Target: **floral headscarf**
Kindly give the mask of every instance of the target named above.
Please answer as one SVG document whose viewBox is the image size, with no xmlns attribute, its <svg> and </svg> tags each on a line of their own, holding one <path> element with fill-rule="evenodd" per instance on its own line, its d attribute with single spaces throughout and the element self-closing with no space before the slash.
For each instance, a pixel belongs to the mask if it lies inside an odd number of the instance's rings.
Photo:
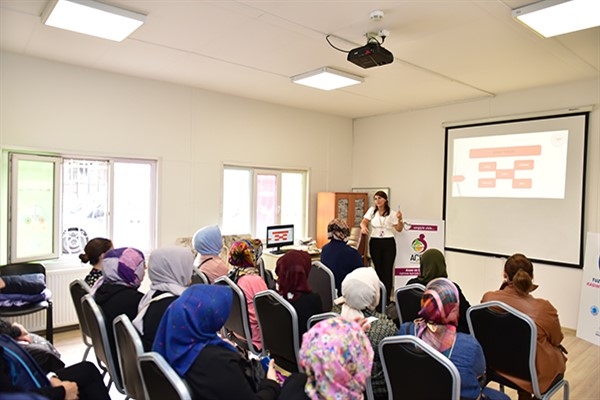
<svg viewBox="0 0 600 400">
<path fill-rule="evenodd" d="M 311 289 L 307 281 L 311 268 L 312 261 L 310 256 L 306 251 L 296 250 L 290 250 L 277 259 L 275 272 L 277 276 L 278 292 L 288 300 L 294 300 L 302 293 L 310 293 Z"/>
<path fill-rule="evenodd" d="M 170 304 L 162 318 L 156 334 L 152 350 L 161 354 L 180 376 L 184 377 L 187 372 L 205 346 L 210 345 L 223 347 L 235 351 L 234 347 L 220 338 L 217 333 L 225 323 L 229 315 L 232 306 L 233 296 L 232 290 L 228 286 L 196 284 L 187 288 L 179 298 Z"/>
<path fill-rule="evenodd" d="M 107 283 L 132 287 L 138 289 L 145 275 L 145 258 L 141 251 L 134 248 L 122 248 L 112 249 L 106 252 L 102 263 L 103 267 L 102 272 L 102 276 L 94 285 L 92 289 L 93 294 L 102 284 Z"/>
<path fill-rule="evenodd" d="M 415 335 L 420 338 L 449 358 L 455 340 L 459 314 L 459 296 L 458 291 L 454 283 L 445 278 L 438 278 L 429 282 L 423 295 L 421 302 L 421 309 L 418 314 L 419 318 L 414 321 L 415 329 Z"/>
<path fill-rule="evenodd" d="M 341 317 L 325 319 L 315 325 L 303 335 L 302 344 L 299 353 L 299 362 L 307 377 L 305 392 L 310 399 L 314 400 L 329 399 L 362 400 L 366 385 L 366 381 L 371 374 L 374 353 L 369 340 L 358 324 Z"/>
<path fill-rule="evenodd" d="M 347 241 L 350 234 L 350 229 L 346 221 L 336 218 L 329 222 L 327 229 L 328 231 L 328 238 L 337 240 L 345 242 Z"/>
<path fill-rule="evenodd" d="M 262 254 L 262 242 L 258 239 L 243 239 L 245 240 L 236 241 L 231 247 L 229 254 L 229 264 L 235 267 L 242 268 L 256 268 L 259 260 Z"/>
</svg>

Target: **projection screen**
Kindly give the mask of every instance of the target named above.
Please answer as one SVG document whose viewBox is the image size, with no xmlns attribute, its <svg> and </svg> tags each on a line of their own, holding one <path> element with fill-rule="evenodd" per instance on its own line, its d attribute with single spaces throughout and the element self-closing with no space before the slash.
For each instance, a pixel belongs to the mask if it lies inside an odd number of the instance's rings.
<svg viewBox="0 0 600 400">
<path fill-rule="evenodd" d="M 446 127 L 444 203 L 443 214 L 445 222 L 445 250 L 493 256 L 506 256 L 519 252 L 538 262 L 582 268 L 586 149 L 589 112 Z"/>
</svg>

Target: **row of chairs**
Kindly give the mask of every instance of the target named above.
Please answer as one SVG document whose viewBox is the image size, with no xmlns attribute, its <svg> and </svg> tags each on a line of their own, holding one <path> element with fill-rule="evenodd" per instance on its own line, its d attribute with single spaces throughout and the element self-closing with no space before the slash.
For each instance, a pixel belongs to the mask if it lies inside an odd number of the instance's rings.
<svg viewBox="0 0 600 400">
<path fill-rule="evenodd" d="M 531 381 L 536 398 L 547 399 L 563 388 L 564 399 L 568 399 L 569 383 L 561 376 L 546 393 L 541 393 L 537 380 L 535 357 L 537 342 L 537 332 L 535 324 L 530 317 L 500 302 L 490 302 L 470 307 L 468 314 L 469 327 L 482 346 L 488 365 L 488 380 L 510 387 L 517 388 L 514 384 L 501 377 L 496 371 L 510 371 L 512 375 Z M 292 306 L 277 293 L 271 290 L 258 293 L 253 300 L 262 334 L 262 352 L 252 345 L 244 295 L 240 288 L 225 276 L 217 280 L 215 284 L 226 284 L 232 288 L 235 299 L 229 319 L 225 325 L 226 332 L 237 333 L 244 338 L 246 348 L 257 355 L 269 352 L 279 366 L 291 372 L 300 370 L 297 358 L 300 343 L 297 316 Z M 451 362 L 416 337 L 388 337 L 380 343 L 379 350 L 391 398 L 406 398 L 407 390 L 423 377 L 411 376 L 411 371 L 439 371 L 436 375 L 437 388 L 443 388 L 445 395 L 438 398 L 455 398 L 457 388 L 460 393 L 460 376 Z M 416 286 L 405 290 L 396 290 L 397 305 L 406 303 L 399 293 L 418 292 L 425 288 Z M 321 319 L 331 317 L 337 314 L 329 312 L 314 316 L 309 321 L 309 327 Z M 418 390 L 409 398 L 418 398 L 423 386 L 417 385 Z M 415 318 L 404 313 L 407 321 Z M 122 383 L 126 379 L 123 371 L 123 379 L 119 384 L 124 391 Z M 432 393 L 428 391 L 425 398 L 431 398 Z M 420 301 L 420 297 L 413 293 L 413 297 Z M 424 369 L 413 367 L 422 364 Z M 117 327 L 114 334 L 118 341 Z M 405 365 L 412 365 L 409 372 Z M 101 359 L 104 366 L 109 362 Z M 512 335 L 504 335 L 508 330 Z M 366 396 L 371 397 L 368 389 Z M 98 358 L 98 350 L 94 347 Z M 399 310 L 399 316 L 404 314 Z"/>
</svg>

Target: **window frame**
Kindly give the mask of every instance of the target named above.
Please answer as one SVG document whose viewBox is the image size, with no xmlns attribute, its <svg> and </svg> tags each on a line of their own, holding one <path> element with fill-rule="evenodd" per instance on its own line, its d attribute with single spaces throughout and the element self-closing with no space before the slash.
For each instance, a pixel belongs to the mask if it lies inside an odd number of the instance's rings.
<svg viewBox="0 0 600 400">
<path fill-rule="evenodd" d="M 39 152 L 24 152 L 7 150 L 8 168 L 8 199 L 6 211 L 8 216 L 7 231 L 7 262 L 12 263 L 16 262 L 75 259 L 77 255 L 69 254 L 63 254 L 62 243 L 63 217 L 62 203 L 64 194 L 64 160 L 83 160 L 108 162 L 107 180 L 108 184 L 108 201 L 106 213 L 108 218 L 106 237 L 112 238 L 114 229 L 113 214 L 115 207 L 115 163 L 132 164 L 144 164 L 149 166 L 149 185 L 148 192 L 150 196 L 148 200 L 149 248 L 140 250 L 147 253 L 156 247 L 158 235 L 157 231 L 158 225 L 158 166 L 159 160 L 150 158 L 109 157 L 103 156 L 88 156 L 80 154 L 75 155 L 69 154 L 43 154 Z M 16 215 L 19 211 L 14 209 L 18 204 L 16 190 L 13 190 L 13 183 L 18 182 L 18 177 L 14 171 L 13 160 L 21 160 L 19 159 L 49 161 L 55 162 L 53 192 L 54 197 L 53 212 L 53 252 L 29 257 L 16 258 L 17 239 L 16 232 Z"/>
<path fill-rule="evenodd" d="M 302 175 L 302 209 L 301 226 L 296 227 L 296 240 L 307 235 L 308 207 L 309 181 L 309 170 L 300 168 L 283 168 L 246 165 L 232 164 L 223 164 L 222 176 L 223 182 L 221 209 L 221 228 L 225 217 L 224 201 L 225 177 L 225 170 L 243 170 L 249 172 L 249 187 L 251 191 L 249 200 L 250 214 L 250 232 L 226 232 L 226 234 L 244 234 L 249 233 L 254 237 L 265 239 L 266 232 L 261 233 L 256 231 L 257 227 L 257 206 L 256 202 L 257 198 L 257 177 L 260 175 L 275 175 L 277 183 L 277 197 L 276 201 L 277 205 L 275 224 L 281 224 L 282 196 L 282 175 L 288 173 L 296 173 Z"/>
</svg>

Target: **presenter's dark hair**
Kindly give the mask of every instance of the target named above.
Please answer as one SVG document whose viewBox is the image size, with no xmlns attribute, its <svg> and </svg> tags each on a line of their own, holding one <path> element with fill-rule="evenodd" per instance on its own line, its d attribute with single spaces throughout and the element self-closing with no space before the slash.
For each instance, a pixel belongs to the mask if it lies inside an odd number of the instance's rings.
<svg viewBox="0 0 600 400">
<path fill-rule="evenodd" d="M 390 210 L 388 198 L 387 194 L 383 191 L 377 191 L 373 196 L 373 197 L 377 196 L 382 198 L 385 199 L 384 211 L 383 216 L 386 216 L 390 214 Z"/>
</svg>

